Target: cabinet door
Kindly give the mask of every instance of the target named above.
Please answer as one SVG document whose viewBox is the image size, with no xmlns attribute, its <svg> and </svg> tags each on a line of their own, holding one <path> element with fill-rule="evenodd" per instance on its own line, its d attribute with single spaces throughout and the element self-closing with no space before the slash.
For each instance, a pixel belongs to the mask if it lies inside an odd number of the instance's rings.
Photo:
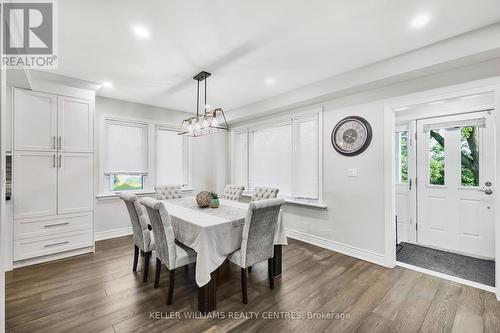
<svg viewBox="0 0 500 333">
<path fill-rule="evenodd" d="M 93 152 L 93 128 L 94 106 L 92 101 L 82 99 L 59 96 L 58 99 L 58 133 L 60 142 L 58 142 L 59 148 L 60 151 L 71 152 Z"/>
<path fill-rule="evenodd" d="M 48 94 L 21 89 L 15 89 L 14 94 L 14 150 L 21 150 L 44 151 L 56 151 L 57 122 L 57 100 L 56 96 Z"/>
<path fill-rule="evenodd" d="M 58 214 L 62 214 L 89 211 L 93 210 L 93 155 L 82 153 L 59 153 L 58 158 Z"/>
<path fill-rule="evenodd" d="M 13 192 L 14 218 L 26 218 L 30 217 L 55 215 L 57 207 L 57 176 L 56 153 L 21 151 L 14 154 Z"/>
</svg>

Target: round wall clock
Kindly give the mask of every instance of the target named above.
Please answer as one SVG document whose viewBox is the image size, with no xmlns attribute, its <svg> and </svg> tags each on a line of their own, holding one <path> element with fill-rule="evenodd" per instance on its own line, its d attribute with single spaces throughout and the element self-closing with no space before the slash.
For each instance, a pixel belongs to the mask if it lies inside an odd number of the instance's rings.
<svg viewBox="0 0 500 333">
<path fill-rule="evenodd" d="M 345 156 L 354 156 L 360 154 L 368 148 L 372 138 L 372 130 L 370 125 L 364 118 L 357 116 L 350 116 L 341 120 L 333 129 L 331 137 L 332 144 L 336 151 Z"/>
</svg>

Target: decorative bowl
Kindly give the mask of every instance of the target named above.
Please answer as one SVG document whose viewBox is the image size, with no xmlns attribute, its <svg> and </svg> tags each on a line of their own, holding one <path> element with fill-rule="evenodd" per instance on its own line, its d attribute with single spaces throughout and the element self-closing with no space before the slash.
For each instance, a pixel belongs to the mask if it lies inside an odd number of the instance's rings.
<svg viewBox="0 0 500 333">
<path fill-rule="evenodd" d="M 200 191 L 196 196 L 196 201 L 198 206 L 202 208 L 210 206 L 210 203 L 212 199 L 212 197 L 208 191 Z"/>
</svg>

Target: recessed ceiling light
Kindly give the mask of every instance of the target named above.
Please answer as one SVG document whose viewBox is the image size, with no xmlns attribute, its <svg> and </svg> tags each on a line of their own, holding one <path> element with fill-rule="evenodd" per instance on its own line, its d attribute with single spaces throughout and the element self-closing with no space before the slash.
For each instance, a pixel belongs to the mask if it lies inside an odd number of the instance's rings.
<svg viewBox="0 0 500 333">
<path fill-rule="evenodd" d="M 112 82 L 108 81 L 103 81 L 105 82 L 102 82 L 101 86 L 104 87 L 109 88 L 113 87 L 113 86 Z"/>
<path fill-rule="evenodd" d="M 277 81 L 273 78 L 267 78 L 265 81 L 266 85 L 270 86 L 275 84 L 276 82 Z"/>
<path fill-rule="evenodd" d="M 133 33 L 134 31 L 135 36 L 141 39 L 146 39 L 150 37 L 150 33 L 149 29 L 142 25 L 134 25 L 132 28 Z"/>
<path fill-rule="evenodd" d="M 425 26 L 429 23 L 430 19 L 430 16 L 427 14 L 420 14 L 416 16 L 415 16 L 411 22 L 412 27 L 415 28 L 421 28 Z"/>
<path fill-rule="evenodd" d="M 406 106 L 404 107 L 400 107 L 393 110 L 395 111 L 402 111 L 407 110 L 410 108 Z"/>
</svg>

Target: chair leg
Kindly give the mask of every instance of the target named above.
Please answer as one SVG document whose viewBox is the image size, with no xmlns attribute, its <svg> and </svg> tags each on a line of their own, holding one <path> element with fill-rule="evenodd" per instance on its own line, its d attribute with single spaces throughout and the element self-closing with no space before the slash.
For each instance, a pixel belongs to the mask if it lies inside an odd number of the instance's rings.
<svg viewBox="0 0 500 333">
<path fill-rule="evenodd" d="M 252 266 L 250 266 L 249 265 L 248 270 L 249 273 L 252 272 Z"/>
<path fill-rule="evenodd" d="M 147 282 L 149 269 L 150 259 L 152 253 L 150 250 L 149 252 L 145 252 L 144 263 L 144 271 L 143 282 Z"/>
<path fill-rule="evenodd" d="M 138 259 L 139 253 L 139 247 L 136 245 L 134 245 L 134 257 L 133 268 L 133 272 L 136 272 L 137 270 Z"/>
<path fill-rule="evenodd" d="M 243 304 L 248 304 L 247 291 L 247 269 L 245 268 L 241 268 L 241 284 L 242 290 Z"/>
<path fill-rule="evenodd" d="M 175 269 L 171 269 L 170 271 L 169 286 L 167 298 L 167 305 L 171 305 L 172 304 L 174 288 L 175 278 Z"/>
<path fill-rule="evenodd" d="M 269 258 L 268 261 L 268 275 L 270 287 L 272 289 L 274 289 L 274 273 L 273 269 L 274 267 L 273 262 L 273 258 Z"/>
<path fill-rule="evenodd" d="M 156 258 L 156 264 L 155 279 L 154 288 L 158 288 L 159 286 L 160 279 L 161 265 L 161 260 L 158 258 Z"/>
</svg>

